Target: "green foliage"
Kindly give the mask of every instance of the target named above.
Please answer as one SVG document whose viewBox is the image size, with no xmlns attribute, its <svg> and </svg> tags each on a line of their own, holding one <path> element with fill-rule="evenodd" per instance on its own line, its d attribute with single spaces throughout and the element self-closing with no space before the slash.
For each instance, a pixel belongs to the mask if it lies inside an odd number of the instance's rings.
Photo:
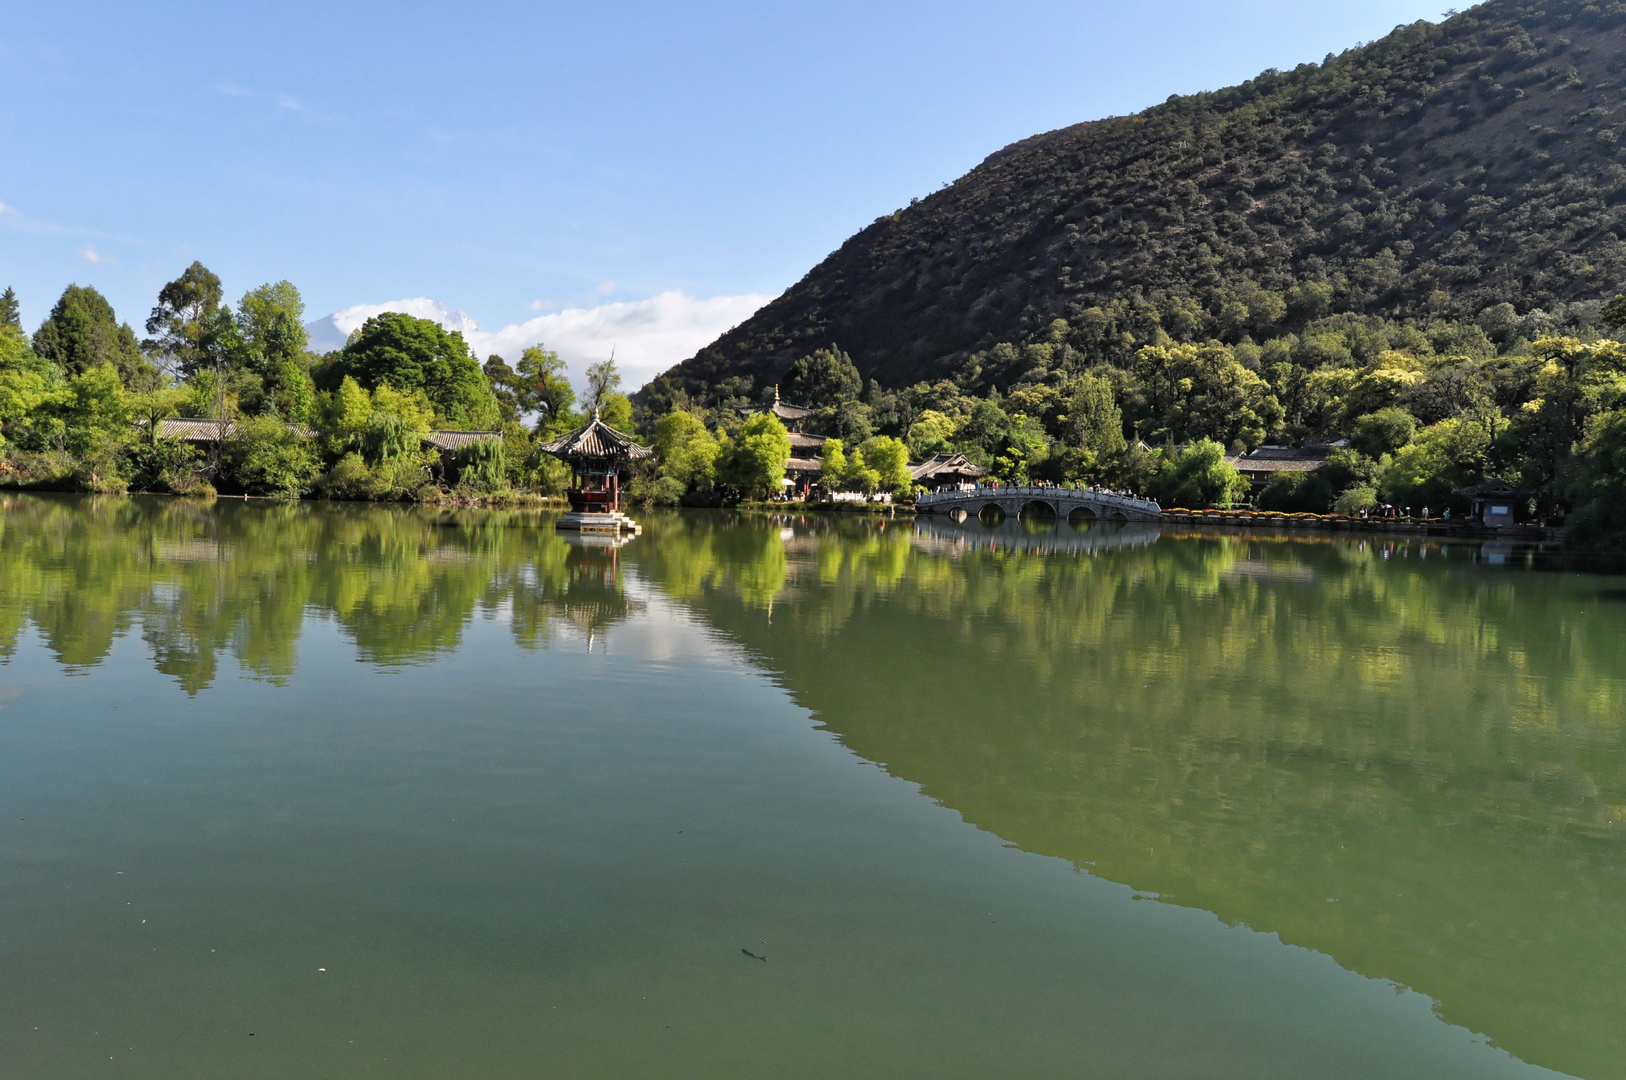
<svg viewBox="0 0 1626 1080">
<path fill-rule="evenodd" d="M 1128 367 L 1140 347 L 1215 341 L 1233 346 L 1304 334 L 1306 353 L 1349 348 L 1315 323 L 1333 316 L 1384 316 L 1426 332 L 1439 321 L 1459 328 L 1431 345 L 1433 352 L 1480 359 L 1551 333 L 1576 333 L 1597 324 L 1599 288 L 1626 280 L 1626 206 L 1616 197 L 1619 163 L 1616 121 L 1620 14 L 1609 6 L 1513 0 L 1442 21 L 1401 26 L 1378 42 L 1220 91 L 1172 98 L 1138 114 L 1080 124 L 1012 145 L 952 184 L 862 229 L 774 302 L 669 373 L 668 384 L 701 398 L 705 387 L 739 376 L 767 386 L 784 370 L 787 342 L 827 339 L 834 326 L 864 376 L 906 386 L 983 350 L 983 380 L 1007 388 L 990 342 L 1014 343 L 1018 359 L 1028 344 L 1045 341 L 1078 354 L 1078 364 Z"/>
<path fill-rule="evenodd" d="M 1334 488 L 1327 478 L 1318 472 L 1300 473 L 1282 472 L 1275 475 L 1259 496 L 1257 503 L 1260 510 L 1300 513 L 1326 513 L 1334 499 Z"/>
<path fill-rule="evenodd" d="M 1147 434 L 1159 441 L 1211 440 L 1252 450 L 1280 428 L 1284 414 L 1268 383 L 1237 360 L 1233 352 L 1219 345 L 1148 346 L 1140 351 L 1134 370 L 1152 413 L 1161 425 Z"/>
<path fill-rule="evenodd" d="M 451 482 L 479 494 L 499 494 L 509 490 L 507 462 L 504 443 L 500 440 L 481 440 L 459 448 L 449 455 L 448 477 Z"/>
<path fill-rule="evenodd" d="M 517 367 L 511 368 L 499 355 L 488 358 L 483 370 L 490 381 L 505 420 L 518 421 L 527 416 L 534 416 L 537 432 L 560 432 L 566 428 L 565 420 L 572 417 L 575 395 L 569 384 L 564 362 L 557 354 L 538 345 L 523 350 Z"/>
<path fill-rule="evenodd" d="M 1568 538 L 1580 543 L 1610 543 L 1616 546 L 1626 545 L 1626 411 L 1613 411 L 1592 417 L 1581 447 L 1581 464 L 1568 488 L 1568 494 L 1575 506 Z"/>
<path fill-rule="evenodd" d="M 770 413 L 760 413 L 747 418 L 737 436 L 722 446 L 716 461 L 717 481 L 749 498 L 764 498 L 779 491 L 786 464 L 791 455 L 791 443 L 784 425 Z"/>
<path fill-rule="evenodd" d="M 612 356 L 610 359 L 589 365 L 585 373 L 586 379 L 586 388 L 583 397 L 584 409 L 589 413 L 603 409 L 607 406 L 612 395 L 617 395 L 622 378 Z"/>
<path fill-rule="evenodd" d="M 1449 506 L 1465 509 L 1462 499 L 1452 495 L 1453 489 L 1470 485 L 1482 478 L 1490 441 L 1482 427 L 1466 419 L 1450 419 L 1423 429 L 1413 442 L 1399 451 L 1382 474 L 1377 490 L 1385 502 L 1401 507 L 1443 509 Z"/>
<path fill-rule="evenodd" d="M 618 392 L 604 394 L 598 410 L 601 421 L 617 431 L 628 432 L 632 429 L 632 418 L 633 408 L 630 399 L 625 395 Z"/>
<path fill-rule="evenodd" d="M 1230 507 L 1237 496 L 1246 489 L 1247 483 L 1236 469 L 1225 461 L 1225 447 L 1211 439 L 1203 439 L 1189 446 L 1164 463 L 1158 474 L 1159 502 L 1166 508 Z"/>
<path fill-rule="evenodd" d="M 1415 418 L 1401 408 L 1389 407 L 1361 417 L 1355 424 L 1350 437 L 1350 447 L 1374 460 L 1394 453 L 1411 442 L 1415 435 L 1417 427 Z"/>
<path fill-rule="evenodd" d="M 1104 377 L 1084 375 L 1073 384 L 1073 391 L 1067 403 L 1063 434 L 1064 439 L 1069 446 L 1087 450 L 1100 458 L 1121 453 L 1127 446 L 1123 431 L 1123 418 L 1110 381 Z"/>
<path fill-rule="evenodd" d="M 157 383 L 157 372 L 145 358 L 129 325 L 119 323 L 111 306 L 94 288 L 69 285 L 32 339 L 33 352 L 42 359 L 55 364 L 70 376 L 108 365 L 112 366 L 126 386 L 136 389 L 148 389 Z"/>
<path fill-rule="evenodd" d="M 897 493 L 906 493 L 912 490 L 913 482 L 908 469 L 909 452 L 907 446 L 900 440 L 887 436 L 874 436 L 864 442 L 859 449 L 865 467 L 876 474 L 876 484 L 879 489 Z"/>
<path fill-rule="evenodd" d="M 251 394 L 244 394 L 243 409 L 252 414 L 268 414 L 304 424 L 311 417 L 315 397 L 306 359 L 308 339 L 303 323 L 304 305 L 298 290 L 286 280 L 273 284 L 265 284 L 245 294 L 239 302 L 235 325 L 241 337 L 243 366 L 258 380 Z"/>
<path fill-rule="evenodd" d="M 1339 514 L 1352 517 L 1357 516 L 1362 512 L 1371 510 L 1378 505 L 1377 491 L 1369 484 L 1358 484 L 1346 488 L 1335 500 L 1333 510 Z"/>
<path fill-rule="evenodd" d="M 846 402 L 858 401 L 863 388 L 863 381 L 851 358 L 833 343 L 828 349 L 822 348 L 792 363 L 783 383 L 785 399 L 796 404 L 814 408 L 835 408 Z"/>
<path fill-rule="evenodd" d="M 239 421 L 223 449 L 223 458 L 226 474 L 247 493 L 295 498 L 307 490 L 320 471 L 320 463 L 313 441 L 299 434 L 286 423 L 272 417 L 255 417 Z"/>
<path fill-rule="evenodd" d="M 437 420 L 445 426 L 466 429 L 496 429 L 501 419 L 496 396 L 459 333 L 449 333 L 433 321 L 391 312 L 369 318 L 331 362 L 321 369 L 317 388 L 336 392 L 346 377 L 353 378 L 361 388 L 370 390 L 386 384 L 405 392 L 421 390 L 433 407 Z"/>
<path fill-rule="evenodd" d="M 13 288 L 8 286 L 0 297 L 0 331 L 8 329 L 21 331 L 20 306 Z"/>
<path fill-rule="evenodd" d="M 821 483 L 827 490 L 839 490 L 848 468 L 848 462 L 842 438 L 832 437 L 827 439 L 823 446 Z"/>
<path fill-rule="evenodd" d="M 168 283 L 159 291 L 158 300 L 145 325 L 150 338 L 144 343 L 149 351 L 162 358 L 178 373 L 188 377 L 213 362 L 209 340 L 213 327 L 211 319 L 223 305 L 223 290 L 219 277 L 195 260 L 178 278 Z"/>
<path fill-rule="evenodd" d="M 67 449 L 82 456 L 104 449 L 121 448 L 134 438 L 130 423 L 130 402 L 118 373 L 110 363 L 78 373 L 71 378 L 61 404 L 68 434 Z"/>
<path fill-rule="evenodd" d="M 719 444 L 700 418 L 686 411 L 674 409 L 656 424 L 654 448 L 658 463 L 658 478 L 671 481 L 668 493 L 674 497 L 688 492 L 709 489 L 714 483 Z"/>
</svg>

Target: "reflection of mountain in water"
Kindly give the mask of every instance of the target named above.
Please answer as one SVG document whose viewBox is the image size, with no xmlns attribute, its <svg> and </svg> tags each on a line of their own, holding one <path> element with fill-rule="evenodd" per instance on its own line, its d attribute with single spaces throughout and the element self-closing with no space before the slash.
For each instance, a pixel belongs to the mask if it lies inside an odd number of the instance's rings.
<svg viewBox="0 0 1626 1080">
<path fill-rule="evenodd" d="M 751 650 L 842 742 L 1009 843 L 1323 952 L 1364 975 L 1395 980 L 1436 998 L 1446 1019 L 1486 1034 L 1524 1060 L 1593 1078 L 1626 1074 L 1626 1036 L 1616 1014 L 1626 991 L 1626 613 L 1620 578 L 1505 570 L 1402 541 L 1375 547 L 1325 538 L 1183 538 L 1138 531 L 1051 532 L 828 517 L 737 518 L 715 513 L 648 516 L 646 533 L 624 548 L 569 545 L 539 515 L 521 512 L 440 513 L 404 508 L 0 496 L 0 656 L 30 627 L 65 666 L 97 665 L 118 635 L 138 627 L 157 665 L 193 694 L 211 685 L 223 654 L 260 679 L 290 675 L 306 617 L 333 620 L 370 664 L 420 663 L 458 647 L 469 619 L 505 614 L 519 646 L 545 646 L 558 632 L 588 640 L 640 612 L 621 586 L 628 567 Z"/>
<path fill-rule="evenodd" d="M 1348 968 L 1435 996 L 1446 1019 L 1483 1033 L 1525 1060 L 1592 1078 L 1626 1074 L 1626 1038 L 1616 1004 L 1626 996 L 1626 736 L 1626 606 L 1598 603 L 1599 578 L 1496 571 L 1416 545 L 1378 552 L 1324 539 L 1166 540 L 1083 556 L 964 544 L 932 527 L 852 538 L 824 525 L 782 541 L 771 526 L 755 530 L 785 583 L 771 616 L 733 577 L 758 578 L 756 565 L 717 563 L 717 529 L 696 519 L 661 525 L 636 563 L 650 577 L 704 549 L 714 568 L 708 587 L 683 591 L 709 618 L 757 654 L 841 741 L 991 832 L 1031 852 L 1062 857 L 1099 875 L 1326 953 Z M 733 551 L 753 545 L 731 533 Z"/>
</svg>

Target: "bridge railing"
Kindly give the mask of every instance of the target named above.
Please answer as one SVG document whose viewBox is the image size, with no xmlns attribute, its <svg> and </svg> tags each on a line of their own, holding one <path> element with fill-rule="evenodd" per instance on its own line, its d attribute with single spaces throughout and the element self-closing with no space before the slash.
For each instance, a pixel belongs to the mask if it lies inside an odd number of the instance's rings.
<svg viewBox="0 0 1626 1080">
<path fill-rule="evenodd" d="M 1085 501 L 1153 514 L 1162 513 L 1159 504 L 1152 500 L 1097 490 L 1023 486 L 1003 486 L 999 487 L 981 487 L 925 494 L 917 498 L 916 504 L 923 507 L 953 502 L 972 501 L 980 499 L 997 500 L 1021 497 L 1037 500 L 1050 500 Z"/>
</svg>

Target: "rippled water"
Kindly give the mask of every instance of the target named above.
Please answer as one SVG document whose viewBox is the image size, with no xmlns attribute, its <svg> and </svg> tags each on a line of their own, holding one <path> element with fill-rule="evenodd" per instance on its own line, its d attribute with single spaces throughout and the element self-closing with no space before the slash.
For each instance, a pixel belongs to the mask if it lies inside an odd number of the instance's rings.
<svg viewBox="0 0 1626 1080">
<path fill-rule="evenodd" d="M 26 1077 L 1495 1076 L 1626 1077 L 1626 580 L 1490 547 L 1102 529 L 647 514 L 645 534 L 620 548 L 568 543 L 542 514 L 5 496 L 0 513 L 0 1073 Z"/>
</svg>

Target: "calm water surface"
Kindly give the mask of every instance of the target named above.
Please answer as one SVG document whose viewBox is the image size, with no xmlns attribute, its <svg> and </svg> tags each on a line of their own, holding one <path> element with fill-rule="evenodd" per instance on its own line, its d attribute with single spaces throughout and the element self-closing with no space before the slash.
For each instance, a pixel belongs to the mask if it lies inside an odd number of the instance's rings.
<svg viewBox="0 0 1626 1080">
<path fill-rule="evenodd" d="M 0 509 L 0 1075 L 23 1077 L 1526 1077 L 1626 1078 L 1626 579 L 1458 545 L 1174 533 L 646 514 L 647 533 L 618 549 L 568 543 L 538 514 L 4 496 Z"/>
</svg>

